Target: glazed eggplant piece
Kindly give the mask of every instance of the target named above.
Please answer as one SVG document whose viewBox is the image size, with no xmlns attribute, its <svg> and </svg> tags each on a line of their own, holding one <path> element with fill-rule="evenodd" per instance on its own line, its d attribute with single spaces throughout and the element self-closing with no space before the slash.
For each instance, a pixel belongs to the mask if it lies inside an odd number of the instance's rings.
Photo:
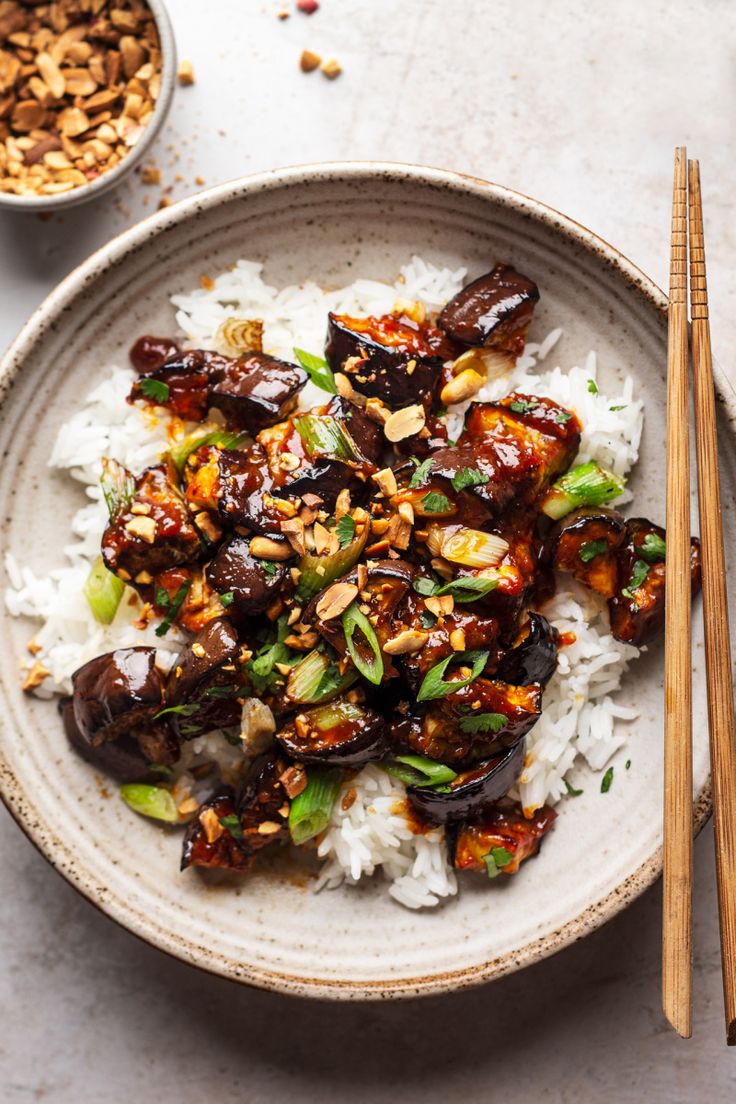
<svg viewBox="0 0 736 1104">
<path fill-rule="evenodd" d="M 496 349 L 515 357 L 523 352 L 527 333 L 539 295 L 537 284 L 507 264 L 497 264 L 491 271 L 470 283 L 448 302 L 438 316 L 437 324 L 451 339 L 461 344 Z"/>
<path fill-rule="evenodd" d="M 176 354 L 146 373 L 133 386 L 129 400 L 143 399 L 165 407 L 186 420 L 202 421 L 211 407 L 220 409 L 231 427 L 255 432 L 284 418 L 294 409 L 298 396 L 308 377 L 304 369 L 261 352 L 251 352 L 235 358 L 204 350 L 191 350 Z"/>
<path fill-rule="evenodd" d="M 447 786 L 437 789 L 431 787 L 407 786 L 407 795 L 413 807 L 422 818 L 431 822 L 441 824 L 475 817 L 508 793 L 517 780 L 523 768 L 525 755 L 525 742 L 522 738 L 516 745 L 494 757 L 458 774 Z"/>
<path fill-rule="evenodd" d="M 535 683 L 525 686 L 513 686 L 496 679 L 480 677 L 469 684 L 440 698 L 421 704 L 406 716 L 397 715 L 391 726 L 390 737 L 392 745 L 452 765 L 459 763 L 469 765 L 493 757 L 516 744 L 529 732 L 540 716 L 542 705 L 542 687 Z"/>
<path fill-rule="evenodd" d="M 72 676 L 74 720 L 83 738 L 94 747 L 115 739 L 124 734 L 130 734 L 150 723 L 162 706 L 163 687 L 161 675 L 156 665 L 156 649 L 149 647 L 139 646 L 119 649 L 100 655 L 76 670 Z"/>
<path fill-rule="evenodd" d="M 396 677 L 399 673 L 392 660 L 392 656 L 384 651 L 384 646 L 394 635 L 395 611 L 410 589 L 414 568 L 402 560 L 389 560 L 374 561 L 369 567 L 364 565 L 349 572 L 321 594 L 315 597 L 305 611 L 304 617 L 341 656 L 347 656 L 348 652 L 341 616 L 322 617 L 323 602 L 329 599 L 335 588 L 351 587 L 360 606 L 369 608 L 367 616 L 375 633 L 382 654 L 383 666 L 383 681 Z"/>
<path fill-rule="evenodd" d="M 665 611 L 665 566 L 666 534 L 664 529 L 643 518 L 629 518 L 626 523 L 625 541 L 617 553 L 618 569 L 618 591 L 608 602 L 612 635 L 616 639 L 639 647 L 655 638 L 663 630 Z M 695 538 L 691 539 L 691 586 L 693 595 L 698 594 L 701 584 L 700 542 Z"/>
<path fill-rule="evenodd" d="M 541 807 L 528 819 L 518 804 L 502 803 L 488 810 L 477 820 L 459 826 L 450 839 L 452 861 L 456 869 L 482 872 L 493 878 L 499 873 L 510 874 L 516 873 L 523 861 L 537 853 L 542 839 L 552 827 L 557 816 L 555 810 L 548 806 Z"/>
<path fill-rule="evenodd" d="M 156 574 L 151 587 L 151 601 L 157 613 L 189 632 L 197 633 L 211 620 L 222 615 L 224 608 L 217 594 L 208 583 L 202 564 L 172 568 Z M 141 592 L 147 597 L 147 588 L 140 587 Z"/>
<path fill-rule="evenodd" d="M 396 409 L 420 402 L 428 407 L 437 390 L 444 363 L 454 360 L 459 352 L 442 332 L 425 322 L 419 323 L 405 316 L 389 316 L 357 318 L 329 313 L 325 355 L 333 371 L 347 374 L 353 389 L 369 398 L 378 398 L 387 406 Z"/>
<path fill-rule="evenodd" d="M 84 759 L 94 767 L 121 783 L 126 783 L 145 780 L 149 774 L 151 763 L 143 754 L 138 743 L 133 736 L 123 735 L 113 741 L 94 746 L 90 744 L 80 731 L 75 718 L 73 697 L 69 696 L 59 700 L 59 710 L 67 739 L 71 747 Z"/>
<path fill-rule="evenodd" d="M 611 598 L 617 594 L 619 569 L 616 553 L 626 538 L 626 527 L 624 519 L 617 511 L 603 507 L 591 508 L 583 507 L 571 513 L 555 526 L 546 543 L 545 558 L 556 570 L 569 573 L 578 581 L 606 598 Z"/>
<path fill-rule="evenodd" d="M 224 788 L 200 806 L 196 816 L 189 824 L 184 837 L 180 867 L 182 871 L 191 866 L 224 869 L 235 871 L 245 871 L 252 865 L 253 852 L 249 842 L 244 841 L 233 793 L 229 788 Z"/>
<path fill-rule="evenodd" d="M 148 585 L 156 572 L 195 560 L 201 555 L 203 542 L 184 501 L 169 480 L 166 469 L 162 464 L 147 469 L 135 479 L 127 473 L 131 494 L 117 500 L 111 518 L 103 534 L 101 548 L 103 560 L 107 569 L 127 582 Z"/>
<path fill-rule="evenodd" d="M 495 674 L 498 679 L 517 686 L 528 686 L 536 683 L 544 688 L 556 670 L 560 637 L 558 632 L 543 615 L 535 612 L 530 612 L 513 648 L 505 653 L 498 664 Z"/>
<path fill-rule="evenodd" d="M 270 607 L 281 591 L 289 575 L 283 563 L 271 560 L 267 569 L 263 562 L 250 554 L 250 539 L 236 534 L 220 547 L 206 570 L 207 581 L 221 596 L 227 594 L 230 599 L 229 611 L 239 617 L 247 617 L 262 613 Z"/>
<path fill-rule="evenodd" d="M 276 739 L 286 754 L 301 762 L 357 768 L 372 760 L 380 758 L 385 752 L 385 720 L 380 714 L 370 708 L 352 703 L 345 698 L 338 698 L 334 701 L 302 712 L 276 735 Z"/>
<path fill-rule="evenodd" d="M 192 641 L 187 643 L 173 664 L 166 683 L 166 716 L 169 723 L 179 737 L 186 740 L 216 728 L 239 726 L 242 712 L 242 698 L 249 695 L 247 677 L 241 657 L 242 648 L 236 631 L 227 618 L 219 618 L 208 622 Z"/>
<path fill-rule="evenodd" d="M 159 368 L 168 360 L 181 354 L 181 348 L 176 340 L 168 337 L 145 335 L 135 341 L 129 352 L 129 359 L 134 369 L 141 375 L 155 371 Z"/>
</svg>

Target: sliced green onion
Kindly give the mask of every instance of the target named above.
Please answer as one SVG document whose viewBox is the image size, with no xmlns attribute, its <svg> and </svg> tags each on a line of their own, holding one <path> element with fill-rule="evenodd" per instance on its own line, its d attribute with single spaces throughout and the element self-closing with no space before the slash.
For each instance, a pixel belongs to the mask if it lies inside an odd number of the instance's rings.
<svg viewBox="0 0 736 1104">
<path fill-rule="evenodd" d="M 378 764 L 385 772 L 406 784 L 418 787 L 427 787 L 444 786 L 453 781 L 457 777 L 457 773 L 452 768 L 423 756 L 407 754 L 386 760 Z"/>
<path fill-rule="evenodd" d="M 120 514 L 124 512 L 131 500 L 135 492 L 135 478 L 126 468 L 115 460 L 106 457 L 102 458 L 102 471 L 100 482 L 102 491 L 107 507 L 110 520 L 114 522 Z"/>
<path fill-rule="evenodd" d="M 384 669 L 383 659 L 376 634 L 366 615 L 361 611 L 354 601 L 342 615 L 342 623 L 349 653 L 355 666 L 366 679 L 375 685 L 379 685 L 383 677 Z M 372 655 L 367 657 L 366 648 L 359 648 L 355 641 L 355 635 L 356 631 L 360 632 L 365 639 Z"/>
<path fill-rule="evenodd" d="M 462 731 L 469 734 L 486 733 L 498 733 L 507 725 L 509 718 L 503 713 L 471 713 L 459 719 L 459 726 Z"/>
<path fill-rule="evenodd" d="M 417 695 L 417 701 L 432 700 L 446 696 L 472 683 L 482 672 L 485 667 L 490 653 L 486 651 L 481 652 L 474 651 L 468 652 L 452 653 L 429 670 L 425 676 Z M 450 663 L 472 664 L 471 673 L 467 678 L 452 681 L 445 681 L 443 677 Z"/>
<path fill-rule="evenodd" d="M 584 544 L 579 550 L 578 555 L 580 560 L 584 563 L 588 563 L 598 555 L 606 553 L 609 549 L 608 542 L 604 539 L 597 539 Z"/>
<path fill-rule="evenodd" d="M 645 537 L 641 545 L 637 545 L 636 549 L 640 556 L 649 563 L 660 562 L 666 560 L 666 542 L 657 533 L 648 533 Z"/>
<path fill-rule="evenodd" d="M 179 588 L 168 606 L 166 615 L 155 631 L 156 635 L 161 637 L 167 634 L 179 610 L 182 605 L 191 586 L 191 580 L 186 580 Z"/>
<path fill-rule="evenodd" d="M 306 704 L 322 702 L 349 688 L 358 679 L 358 672 L 351 668 L 341 675 L 336 665 L 332 664 L 324 653 L 315 649 L 298 662 L 291 670 L 287 683 L 286 694 L 293 701 Z"/>
<path fill-rule="evenodd" d="M 359 453 L 354 441 L 341 422 L 332 415 L 322 415 L 306 414 L 294 418 L 293 423 L 304 445 L 310 459 L 316 456 L 327 456 L 342 460 L 355 461 L 359 459 Z"/>
<path fill-rule="evenodd" d="M 572 469 L 555 482 L 542 501 L 542 512 L 554 520 L 558 520 L 579 506 L 600 506 L 619 496 L 624 490 L 625 480 L 606 469 L 599 467 L 594 461 L 589 461 Z"/>
<path fill-rule="evenodd" d="M 130 783 L 120 787 L 120 796 L 129 807 L 138 814 L 169 823 L 177 823 L 179 818 L 175 802 L 170 792 L 163 788 L 153 785 L 138 783 Z"/>
<path fill-rule="evenodd" d="M 204 446 L 218 446 L 225 449 L 235 449 L 241 447 L 247 439 L 246 435 L 221 429 L 209 431 L 202 429 L 198 429 L 189 434 L 180 442 L 169 449 L 169 457 L 179 476 L 183 472 L 187 461 L 191 453 Z"/>
<path fill-rule="evenodd" d="M 294 353 L 299 363 L 308 374 L 312 382 L 321 389 L 331 394 L 337 394 L 337 388 L 333 373 L 327 361 L 323 358 L 298 348 L 294 347 Z"/>
<path fill-rule="evenodd" d="M 311 725 L 324 732 L 347 722 L 361 721 L 365 715 L 365 711 L 359 706 L 344 699 L 321 705 L 309 711 L 308 716 Z"/>
<path fill-rule="evenodd" d="M 93 564 L 82 590 L 95 619 L 102 624 L 108 625 L 112 623 L 125 590 L 125 582 L 109 571 L 105 566 L 102 558 L 98 557 Z"/>
<path fill-rule="evenodd" d="M 307 772 L 307 784 L 304 790 L 293 799 L 289 815 L 289 829 L 293 843 L 299 846 L 318 835 L 326 829 L 343 780 L 343 772 L 338 768 L 320 768 L 310 767 Z"/>
<path fill-rule="evenodd" d="M 300 574 L 296 595 L 299 602 L 307 601 L 351 569 L 358 561 L 366 544 L 369 533 L 369 526 L 365 523 L 351 542 L 330 555 L 305 554 L 298 563 Z"/>
<path fill-rule="evenodd" d="M 509 549 L 509 544 L 505 539 L 494 533 L 486 533 L 480 530 L 463 527 L 451 533 L 440 536 L 441 554 L 444 558 L 460 565 L 475 568 L 481 568 L 494 566 L 501 562 Z"/>
</svg>

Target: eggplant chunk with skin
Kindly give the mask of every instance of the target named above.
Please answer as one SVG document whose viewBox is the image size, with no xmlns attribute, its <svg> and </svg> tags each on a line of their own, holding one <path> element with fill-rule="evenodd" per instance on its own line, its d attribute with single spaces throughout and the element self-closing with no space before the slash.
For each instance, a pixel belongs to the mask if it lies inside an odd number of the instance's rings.
<svg viewBox="0 0 736 1104">
<path fill-rule="evenodd" d="M 612 598 L 618 590 L 618 568 L 616 552 L 625 540 L 625 521 L 617 511 L 603 507 L 592 508 L 585 507 L 574 511 L 557 524 L 547 540 L 545 557 L 555 569 L 572 574 L 575 579 L 606 598 Z"/>
<path fill-rule="evenodd" d="M 542 839 L 551 829 L 558 814 L 549 806 L 540 807 L 530 818 L 526 818 L 518 804 L 501 803 L 488 810 L 476 820 L 458 826 L 449 843 L 455 869 L 483 872 L 492 878 L 499 873 L 510 874 L 516 873 L 523 861 L 537 853 Z"/>
<path fill-rule="evenodd" d="M 145 780 L 152 764 L 143 754 L 137 741 L 133 736 L 123 735 L 112 741 L 93 746 L 82 734 L 76 722 L 73 697 L 65 697 L 60 700 L 59 708 L 65 733 L 70 746 L 83 758 L 93 766 L 117 781 L 124 783 Z"/>
<path fill-rule="evenodd" d="M 139 646 L 119 649 L 100 655 L 82 666 L 72 675 L 74 720 L 83 738 L 92 746 L 97 746 L 150 723 L 162 706 L 163 688 L 161 675 L 156 665 L 156 651 L 153 647 Z"/>
<path fill-rule="evenodd" d="M 328 329 L 325 355 L 333 371 L 346 374 L 354 390 L 370 398 L 377 398 L 390 408 L 398 409 L 418 402 L 429 405 L 439 385 L 443 364 L 454 359 L 459 352 L 442 332 L 426 323 L 418 323 L 408 317 L 389 315 L 377 317 L 356 318 L 332 314 L 328 315 Z"/>
<path fill-rule="evenodd" d="M 531 611 L 513 648 L 505 652 L 498 665 L 495 674 L 498 679 L 517 686 L 526 686 L 536 683 L 544 688 L 556 670 L 560 638 L 559 633 L 543 615 Z"/>
<path fill-rule="evenodd" d="M 518 779 L 524 765 L 525 751 L 525 742 L 522 738 L 515 746 L 500 753 L 496 756 L 458 774 L 456 778 L 440 790 L 429 787 L 407 786 L 407 795 L 412 805 L 422 818 L 441 824 L 477 816 L 496 801 L 505 796 Z"/>
<path fill-rule="evenodd" d="M 173 664 L 166 683 L 166 719 L 180 738 L 189 739 L 216 728 L 225 728 L 241 724 L 242 698 L 249 695 L 247 678 L 241 657 L 242 648 L 236 630 L 225 617 L 208 622 L 192 641 L 187 643 Z"/>
<path fill-rule="evenodd" d="M 537 284 L 507 264 L 497 264 L 491 271 L 471 282 L 448 302 L 438 316 L 438 326 L 453 340 L 464 345 L 481 346 L 500 350 L 516 358 L 523 352 L 527 332 L 539 295 Z"/>
<path fill-rule="evenodd" d="M 184 870 L 191 866 L 243 871 L 249 868 L 253 860 L 252 849 L 244 843 L 234 797 L 231 789 L 224 789 L 203 803 L 188 826 L 184 837 L 180 870 Z"/>
<path fill-rule="evenodd" d="M 380 714 L 369 708 L 352 703 L 343 697 L 332 702 L 301 712 L 276 735 L 276 739 L 288 756 L 301 762 L 350 767 L 359 767 L 371 760 L 380 758 L 385 752 L 385 720 Z"/>
<path fill-rule="evenodd" d="M 137 380 L 131 391 L 130 400 L 142 399 L 167 408 L 185 420 L 203 421 L 211 407 L 220 409 L 230 427 L 255 432 L 286 417 L 295 407 L 299 392 L 307 381 L 307 373 L 300 367 L 260 352 L 251 352 L 235 358 L 204 350 L 189 350 L 172 356 Z"/>
<path fill-rule="evenodd" d="M 524 687 L 510 685 L 499 680 L 480 677 L 469 684 L 442 697 L 423 704 L 403 718 L 398 715 L 391 727 L 390 737 L 393 745 L 448 764 L 471 764 L 494 756 L 519 742 L 530 730 L 542 713 L 542 687 L 535 683 Z"/>
<path fill-rule="evenodd" d="M 146 586 L 156 572 L 195 560 L 200 556 L 202 549 L 201 537 L 182 498 L 170 482 L 164 465 L 149 467 L 132 482 L 132 494 L 127 502 L 122 502 L 103 533 L 101 549 L 106 568 L 126 581 Z"/>
<path fill-rule="evenodd" d="M 209 583 L 220 595 L 227 594 L 230 598 L 229 611 L 238 616 L 245 617 L 262 613 L 269 608 L 281 591 L 289 575 L 284 563 L 275 561 L 261 561 L 250 553 L 250 539 L 236 534 L 219 548 L 214 558 L 207 567 L 206 576 Z"/>
<path fill-rule="evenodd" d="M 617 553 L 618 573 L 618 591 L 608 602 L 612 635 L 618 640 L 640 646 L 654 639 L 663 630 L 665 611 L 665 570 L 666 534 L 664 529 L 643 518 L 629 518 L 626 523 L 626 538 Z M 692 537 L 690 566 L 692 595 L 698 594 L 701 584 L 700 542 Z"/>
</svg>

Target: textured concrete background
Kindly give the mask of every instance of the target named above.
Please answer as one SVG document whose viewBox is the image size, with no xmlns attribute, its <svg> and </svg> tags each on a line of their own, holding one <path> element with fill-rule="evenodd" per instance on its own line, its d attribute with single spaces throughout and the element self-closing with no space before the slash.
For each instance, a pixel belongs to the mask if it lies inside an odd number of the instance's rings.
<svg viewBox="0 0 736 1104">
<path fill-rule="evenodd" d="M 682 141 L 702 162 L 716 356 L 735 381 L 733 186 L 735 18 L 730 0 L 615 3 L 460 0 L 323 0 L 318 15 L 275 19 L 293 0 L 173 0 L 171 8 L 181 56 L 193 60 L 198 84 L 177 92 L 171 120 L 154 149 L 163 188 L 124 185 L 113 197 L 52 220 L 0 215 L 0 347 L 7 343 L 35 304 L 87 253 L 155 207 L 164 187 L 175 200 L 195 190 L 198 175 L 208 184 L 272 166 L 327 159 L 383 158 L 447 166 L 498 181 L 547 201 L 612 241 L 661 284 L 665 283 L 672 147 Z M 6 816 L 0 822 L 2 873 L 0 1098 L 4 1101 L 48 1100 L 58 1104 L 217 1100 L 219 1104 L 256 1101 L 332 1104 L 416 1100 L 581 1102 L 730 1102 L 736 1098 L 736 1055 L 722 1044 L 721 999 L 711 829 L 695 843 L 695 1037 L 682 1043 L 664 1026 L 659 1007 L 659 886 L 600 932 L 546 963 L 477 991 L 418 1003 L 344 1007 L 300 1002 L 248 990 L 200 974 L 146 947 L 93 910 L 53 873 Z M 335 83 L 297 70 L 303 47 L 339 58 L 345 74 Z"/>
</svg>

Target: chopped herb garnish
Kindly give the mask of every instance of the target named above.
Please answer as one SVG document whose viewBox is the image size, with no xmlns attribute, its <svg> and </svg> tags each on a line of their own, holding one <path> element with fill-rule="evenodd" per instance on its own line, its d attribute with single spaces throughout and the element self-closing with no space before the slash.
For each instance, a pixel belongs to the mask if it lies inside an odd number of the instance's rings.
<svg viewBox="0 0 736 1104">
<path fill-rule="evenodd" d="M 597 539 L 583 545 L 580 549 L 578 554 L 580 559 L 583 563 L 587 563 L 597 556 L 608 551 L 609 546 L 605 539 Z"/>
<path fill-rule="evenodd" d="M 630 769 L 631 765 L 631 761 L 632 760 L 628 759 L 625 764 L 625 769 L 628 770 Z"/>
<path fill-rule="evenodd" d="M 485 484 L 489 482 L 489 476 L 475 468 L 466 467 L 453 476 L 452 483 L 454 489 L 457 493 L 467 488 Z"/>
<path fill-rule="evenodd" d="M 213 686 L 206 689 L 203 694 L 204 697 L 210 699 L 223 699 L 238 695 L 237 694 L 238 688 L 231 686 Z M 246 688 L 239 688 L 244 690 Z"/>
<path fill-rule="evenodd" d="M 426 577 L 420 577 L 414 580 L 413 587 L 415 591 L 425 597 L 432 596 L 452 595 L 456 602 L 465 604 L 478 600 L 497 588 L 500 580 L 483 577 L 469 576 L 462 576 L 442 585 Z"/>
<path fill-rule="evenodd" d="M 420 462 L 412 475 L 408 485 L 410 489 L 414 489 L 426 482 L 430 471 L 433 465 L 433 459 L 427 458 L 421 464 Z"/>
<path fill-rule="evenodd" d="M 152 378 L 145 377 L 141 379 L 139 383 L 139 389 L 143 395 L 157 403 L 164 403 L 170 398 L 170 389 L 169 385 L 162 381 Z"/>
<path fill-rule="evenodd" d="M 187 703 L 164 708 L 156 713 L 153 719 L 157 720 L 163 716 L 169 714 L 175 714 L 187 717 L 192 715 L 198 711 L 200 707 L 200 703 Z"/>
<path fill-rule="evenodd" d="M 555 417 L 555 423 L 562 425 L 566 424 L 572 417 L 571 413 L 564 411 L 560 411 Z"/>
<path fill-rule="evenodd" d="M 342 770 L 336 768 L 314 767 L 310 765 L 307 771 L 307 786 L 292 801 L 288 821 L 289 829 L 293 843 L 298 846 L 317 836 L 326 829 L 344 777 Z"/>
<path fill-rule="evenodd" d="M 627 408 L 627 404 L 623 404 L 621 405 L 614 405 L 608 408 L 612 412 L 616 412 Z"/>
<path fill-rule="evenodd" d="M 240 732 L 232 729 L 224 729 L 223 734 L 230 745 L 243 749 L 242 748 L 242 741 Z"/>
<path fill-rule="evenodd" d="M 345 548 L 352 543 L 355 535 L 355 519 L 349 514 L 344 514 L 337 523 L 335 530 L 341 550 Z"/>
<path fill-rule="evenodd" d="M 647 577 L 649 570 L 649 566 L 644 560 L 637 560 L 634 564 L 632 574 L 627 587 L 621 589 L 621 595 L 635 602 L 635 596 L 633 592 L 641 586 Z"/>
<path fill-rule="evenodd" d="M 531 412 L 537 407 L 537 403 L 524 400 L 517 400 L 509 404 L 509 409 L 515 413 L 526 414 Z"/>
<path fill-rule="evenodd" d="M 135 478 L 125 467 L 116 461 L 105 457 L 102 461 L 102 473 L 100 479 L 100 483 L 110 519 L 114 522 L 127 507 L 135 492 Z"/>
<path fill-rule="evenodd" d="M 321 389 L 331 394 L 337 394 L 337 388 L 333 373 L 325 359 L 295 347 L 294 353 L 299 363 L 308 374 L 313 383 Z"/>
<path fill-rule="evenodd" d="M 156 590 L 155 601 L 156 605 L 162 609 L 168 609 L 170 605 L 170 600 L 169 595 L 165 588 L 159 586 Z"/>
<path fill-rule="evenodd" d="M 459 719 L 459 726 L 462 731 L 469 734 L 486 733 L 497 733 L 503 729 L 508 721 L 508 717 L 501 713 L 477 713 L 467 715 Z"/>
<path fill-rule="evenodd" d="M 436 513 L 438 514 L 450 512 L 452 508 L 451 504 L 445 495 L 437 492 L 430 492 L 425 495 L 421 501 L 422 506 L 426 512 L 431 514 Z"/>
<path fill-rule="evenodd" d="M 413 580 L 412 587 L 419 594 L 423 596 L 431 596 L 435 595 L 440 585 L 436 580 L 421 576 Z"/>
<path fill-rule="evenodd" d="M 419 621 L 422 628 L 427 629 L 431 629 L 437 624 L 438 618 L 428 610 L 424 609 L 419 616 Z"/>
<path fill-rule="evenodd" d="M 489 651 L 470 651 L 466 652 L 453 653 L 431 668 L 426 674 L 417 694 L 417 701 L 432 700 L 446 696 L 472 683 L 483 672 L 489 656 Z M 469 675 L 456 680 L 444 680 L 444 674 L 451 663 L 459 663 L 466 667 L 470 664 L 471 670 Z"/>
<path fill-rule="evenodd" d="M 568 795 L 573 796 L 578 796 L 584 793 L 583 789 L 575 789 L 565 777 L 563 780 Z"/>
<path fill-rule="evenodd" d="M 589 393 L 594 394 L 598 394 L 599 389 L 595 381 L 591 377 L 587 382 L 587 389 Z"/>
<path fill-rule="evenodd" d="M 168 607 L 164 606 L 167 610 L 166 616 L 156 629 L 155 632 L 157 636 L 161 637 L 167 634 L 178 612 L 184 601 L 191 586 L 191 580 L 186 580 L 179 588 L 173 598 L 169 602 Z"/>
<path fill-rule="evenodd" d="M 233 838 L 238 839 L 243 838 L 243 832 L 239 817 L 235 814 L 230 814 L 226 816 L 219 818 L 219 824 L 230 833 Z"/>
<path fill-rule="evenodd" d="M 439 792 L 447 792 L 449 788 L 448 784 L 457 777 L 457 773 L 451 768 L 441 763 L 423 756 L 407 754 L 386 760 L 378 764 L 387 774 L 397 778 L 405 784 L 423 788 L 431 788 Z"/>
<path fill-rule="evenodd" d="M 513 860 L 514 856 L 508 849 L 502 846 L 496 846 L 484 857 L 487 873 L 489 878 L 495 878 L 505 866 L 509 865 Z"/>
<path fill-rule="evenodd" d="M 233 592 L 227 592 L 219 596 L 222 606 L 226 608 L 230 606 L 234 601 L 234 596 Z"/>
<path fill-rule="evenodd" d="M 660 562 L 666 560 L 666 542 L 657 533 L 648 533 L 641 545 L 637 545 L 636 549 L 640 556 L 649 563 Z"/>
<path fill-rule="evenodd" d="M 373 627 L 367 617 L 354 602 L 342 614 L 342 623 L 349 654 L 355 666 L 366 679 L 375 685 L 379 685 L 383 679 L 384 665 L 379 643 Z M 364 638 L 365 644 L 356 639 L 356 633 Z"/>
<path fill-rule="evenodd" d="M 279 567 L 278 563 L 274 561 L 258 558 L 256 558 L 256 561 L 260 566 L 268 578 L 272 578 L 277 574 Z"/>
<path fill-rule="evenodd" d="M 607 793 L 610 789 L 612 784 L 614 773 L 614 767 L 610 766 L 606 771 L 601 782 L 600 791 L 602 793 Z"/>
</svg>

